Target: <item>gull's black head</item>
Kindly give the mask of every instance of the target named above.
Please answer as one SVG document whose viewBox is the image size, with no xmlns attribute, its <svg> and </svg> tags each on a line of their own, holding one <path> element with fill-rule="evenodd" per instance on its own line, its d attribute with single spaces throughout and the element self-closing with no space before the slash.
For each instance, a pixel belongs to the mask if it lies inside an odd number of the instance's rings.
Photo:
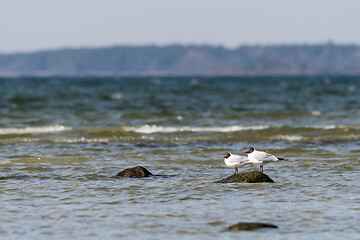
<svg viewBox="0 0 360 240">
<path fill-rule="evenodd" d="M 251 154 L 250 153 L 254 152 L 254 148 L 252 147 L 250 147 L 245 153 Z"/>
<path fill-rule="evenodd" d="M 226 159 L 230 157 L 231 153 L 229 152 L 228 151 L 224 157 Z"/>
</svg>

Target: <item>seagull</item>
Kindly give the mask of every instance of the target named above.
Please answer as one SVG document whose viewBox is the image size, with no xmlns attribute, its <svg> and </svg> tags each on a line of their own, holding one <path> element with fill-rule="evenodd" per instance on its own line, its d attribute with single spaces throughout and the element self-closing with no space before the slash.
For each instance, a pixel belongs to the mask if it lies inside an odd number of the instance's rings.
<svg viewBox="0 0 360 240">
<path fill-rule="evenodd" d="M 268 163 L 280 160 L 287 160 L 283 158 L 279 158 L 273 155 L 269 154 L 265 152 L 260 151 L 256 151 L 253 147 L 251 147 L 244 153 L 247 153 L 249 162 L 254 163 L 252 164 L 260 165 L 260 172 L 263 172 L 263 165 L 267 164 Z"/>
<path fill-rule="evenodd" d="M 229 152 L 225 155 L 224 160 L 225 163 L 228 167 L 235 168 L 235 170 L 234 174 L 237 174 L 238 172 L 238 167 L 240 167 L 248 163 L 250 163 L 248 158 L 244 156 L 236 155 Z"/>
</svg>

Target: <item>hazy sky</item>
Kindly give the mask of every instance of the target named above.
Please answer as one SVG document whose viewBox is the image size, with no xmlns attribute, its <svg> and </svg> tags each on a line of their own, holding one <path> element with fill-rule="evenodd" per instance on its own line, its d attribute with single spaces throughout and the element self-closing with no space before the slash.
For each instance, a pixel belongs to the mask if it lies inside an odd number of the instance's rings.
<svg viewBox="0 0 360 240">
<path fill-rule="evenodd" d="M 139 45 L 152 44 L 163 45 L 176 43 L 185 44 L 205 44 L 222 45 L 226 47 L 234 47 L 244 44 L 323 43 L 330 40 L 336 43 L 351 43 L 360 44 L 360 0 L 355 0 L 0 0 L 0 52 L 5 53 L 69 47 L 91 47 L 119 45 Z"/>
</svg>

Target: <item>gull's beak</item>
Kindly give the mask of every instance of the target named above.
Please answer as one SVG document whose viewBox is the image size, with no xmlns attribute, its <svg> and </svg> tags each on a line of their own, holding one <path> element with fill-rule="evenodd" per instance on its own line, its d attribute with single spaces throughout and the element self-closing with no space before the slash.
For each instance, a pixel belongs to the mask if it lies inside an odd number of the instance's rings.
<svg viewBox="0 0 360 240">
<path fill-rule="evenodd" d="M 248 151 L 244 152 L 248 154 L 249 152 L 250 154 L 249 149 Z"/>
</svg>

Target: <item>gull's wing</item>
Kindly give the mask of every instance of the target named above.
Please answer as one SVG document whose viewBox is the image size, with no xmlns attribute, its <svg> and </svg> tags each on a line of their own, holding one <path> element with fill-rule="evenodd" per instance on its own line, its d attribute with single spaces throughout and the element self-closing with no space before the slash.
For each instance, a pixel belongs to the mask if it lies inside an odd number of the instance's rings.
<svg viewBox="0 0 360 240">
<path fill-rule="evenodd" d="M 277 157 L 268 153 L 260 151 L 256 151 L 252 153 L 254 158 L 260 161 L 267 162 L 273 161 L 277 161 L 278 159 Z"/>
<path fill-rule="evenodd" d="M 233 164 L 237 163 L 241 164 L 245 164 L 245 163 L 249 162 L 249 161 L 248 157 L 241 156 L 237 155 L 231 155 L 233 156 L 229 157 L 228 162 Z"/>
</svg>

